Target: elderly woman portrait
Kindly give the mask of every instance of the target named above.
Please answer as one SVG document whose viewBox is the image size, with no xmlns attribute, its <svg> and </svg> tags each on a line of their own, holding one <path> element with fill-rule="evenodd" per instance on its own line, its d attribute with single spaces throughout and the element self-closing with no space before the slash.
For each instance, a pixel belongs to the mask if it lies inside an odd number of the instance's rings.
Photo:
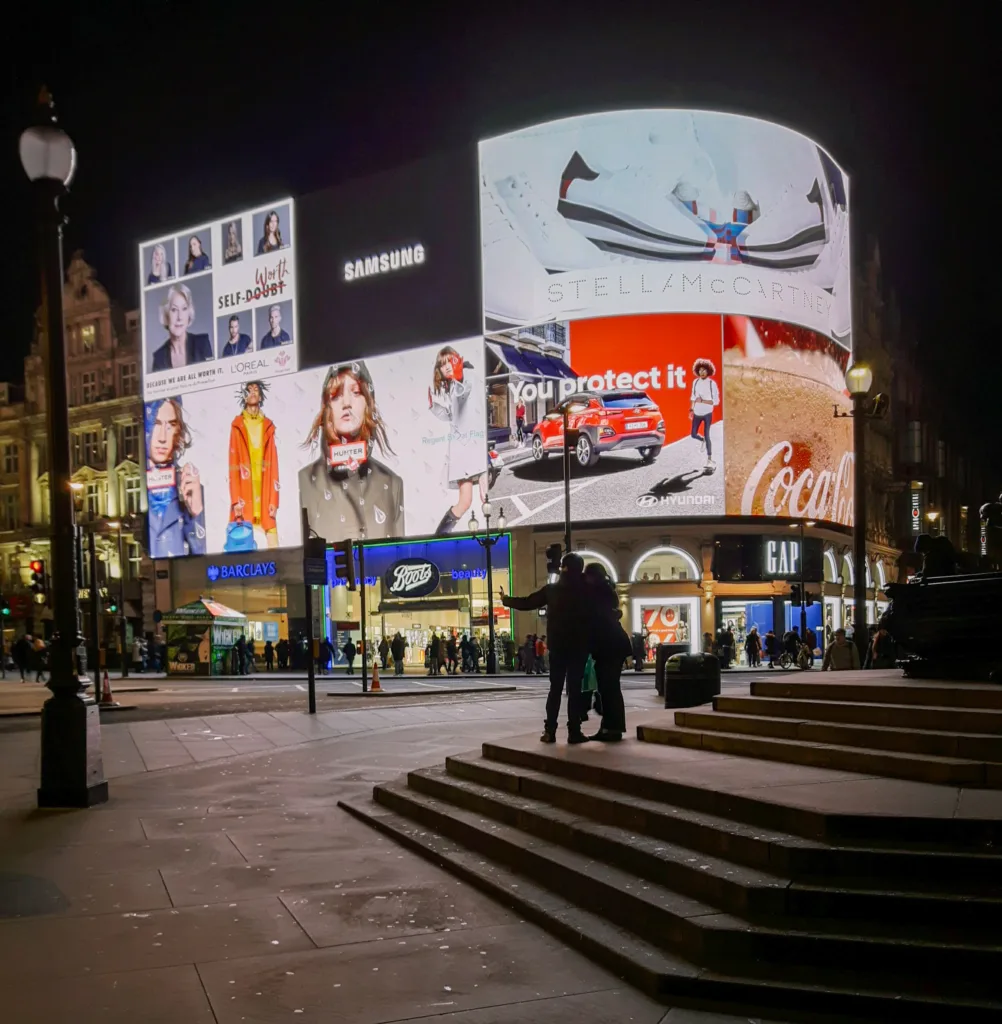
<svg viewBox="0 0 1002 1024">
<path fill-rule="evenodd" d="M 160 320 L 168 335 L 166 341 L 153 352 L 152 372 L 167 370 L 213 359 L 212 345 L 208 334 L 191 333 L 189 329 L 195 320 L 195 309 L 191 291 L 186 285 L 178 283 L 169 289 L 160 308 Z"/>
<path fill-rule="evenodd" d="M 363 360 L 330 367 L 321 388 L 320 407 L 302 447 L 309 449 L 319 448 L 318 458 L 299 472 L 300 503 L 308 510 L 311 527 L 328 541 L 346 539 L 382 539 L 402 536 L 404 531 L 403 480 L 375 458 L 374 453 L 393 455 L 377 405 L 373 381 Z"/>
</svg>

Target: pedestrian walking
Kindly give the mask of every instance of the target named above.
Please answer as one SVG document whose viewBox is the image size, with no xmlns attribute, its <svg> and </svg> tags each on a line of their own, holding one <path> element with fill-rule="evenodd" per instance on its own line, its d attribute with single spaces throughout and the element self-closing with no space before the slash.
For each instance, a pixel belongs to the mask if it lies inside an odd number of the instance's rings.
<svg viewBox="0 0 1002 1024">
<path fill-rule="evenodd" d="M 517 442 L 521 447 L 525 438 L 525 421 L 526 411 L 524 403 L 521 399 L 517 402 L 515 410 L 516 420 L 516 438 Z"/>
<path fill-rule="evenodd" d="M 19 671 L 21 683 L 25 682 L 25 671 L 29 668 L 32 651 L 32 638 L 30 634 L 24 634 L 15 641 L 12 650 L 12 658 L 16 667 Z"/>
<path fill-rule="evenodd" d="M 354 674 L 353 666 L 357 651 L 357 649 L 350 637 L 341 649 L 344 654 L 347 661 L 347 674 Z"/>
<path fill-rule="evenodd" d="M 256 665 L 255 642 L 253 637 L 248 639 L 246 649 L 246 667 L 245 674 L 249 675 L 253 672 L 256 672 Z"/>
<path fill-rule="evenodd" d="M 407 642 L 398 630 L 392 639 L 390 646 L 390 651 L 393 659 L 395 675 L 404 675 L 404 660 Z"/>
<path fill-rule="evenodd" d="M 234 656 L 232 670 L 233 674 L 241 676 L 245 674 L 246 649 L 246 638 L 242 633 L 237 640 L 233 650 Z"/>
<path fill-rule="evenodd" d="M 269 639 L 265 644 L 264 649 L 264 659 L 267 673 L 273 671 L 274 665 L 275 651 L 272 643 Z"/>
<path fill-rule="evenodd" d="M 594 661 L 602 718 L 599 730 L 591 739 L 603 742 L 616 742 L 622 739 L 626 729 L 625 708 L 621 686 L 622 666 L 632 653 L 632 641 L 621 625 L 622 614 L 615 589 L 604 567 L 598 563 L 591 563 L 585 568 L 584 577 L 591 590 L 592 616 L 588 622 L 591 641 L 590 650 Z"/>
<path fill-rule="evenodd" d="M 895 668 L 896 656 L 896 644 L 887 630 L 882 626 L 878 626 L 868 646 L 863 668 L 870 669 Z"/>
<path fill-rule="evenodd" d="M 44 674 L 46 666 L 47 656 L 47 646 L 44 640 L 40 637 L 36 637 L 33 644 L 33 653 L 34 667 L 36 671 L 35 682 L 45 682 Z"/>
<path fill-rule="evenodd" d="M 276 646 L 276 652 L 279 671 L 284 670 L 288 667 L 289 651 L 289 644 L 287 639 L 284 638 L 279 640 Z"/>
<path fill-rule="evenodd" d="M 385 636 L 380 639 L 378 646 L 378 652 L 380 660 L 380 667 L 385 671 L 388 666 L 388 658 L 390 651 L 390 646 Z"/>
<path fill-rule="evenodd" d="M 545 661 L 546 652 L 547 648 L 545 640 L 545 636 L 541 637 L 537 637 L 535 643 L 535 652 L 536 670 L 537 674 L 544 674 L 546 670 Z"/>
<path fill-rule="evenodd" d="M 446 645 L 447 674 L 455 675 L 458 674 L 458 647 L 455 634 L 451 632 Z"/>
<path fill-rule="evenodd" d="M 470 671 L 475 674 L 480 674 L 479 662 L 482 655 L 482 651 L 478 638 L 474 637 L 470 641 L 470 654 L 471 666 Z"/>
<path fill-rule="evenodd" d="M 533 635 L 527 634 L 524 646 L 523 660 L 525 667 L 525 672 L 530 675 L 535 673 L 536 666 L 535 639 Z"/>
<path fill-rule="evenodd" d="M 565 685 L 568 689 L 567 726 L 569 743 L 581 743 L 588 739 L 581 730 L 582 701 L 581 686 L 589 650 L 588 624 L 591 613 L 588 585 L 584 578 L 584 563 L 581 556 L 569 551 L 562 559 L 560 576 L 555 583 L 545 585 L 534 593 L 525 597 L 508 596 L 501 592 L 502 603 L 507 607 L 527 611 L 546 607 L 550 658 L 550 685 L 546 703 L 546 716 L 540 740 L 546 743 L 555 743 L 561 701 Z"/>
<path fill-rule="evenodd" d="M 434 631 L 430 643 L 429 671 L 427 675 L 431 676 L 440 674 L 440 670 L 442 658 L 442 640 L 438 633 Z"/>
<path fill-rule="evenodd" d="M 835 629 L 834 640 L 826 649 L 822 665 L 822 671 L 829 670 L 858 670 L 860 666 L 858 651 L 855 643 L 847 642 L 845 628 Z"/>
<path fill-rule="evenodd" d="M 756 626 L 752 626 L 745 640 L 745 646 L 749 667 L 759 667 L 761 664 L 762 642 Z"/>
<path fill-rule="evenodd" d="M 764 645 L 765 653 L 768 659 L 768 668 L 772 669 L 775 668 L 775 661 L 780 653 L 778 639 L 771 628 L 766 633 Z"/>
</svg>

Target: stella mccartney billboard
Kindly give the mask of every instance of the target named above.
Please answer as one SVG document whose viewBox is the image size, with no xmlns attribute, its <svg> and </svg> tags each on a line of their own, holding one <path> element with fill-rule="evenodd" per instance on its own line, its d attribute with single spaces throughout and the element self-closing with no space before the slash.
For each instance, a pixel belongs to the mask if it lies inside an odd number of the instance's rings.
<svg viewBox="0 0 1002 1024">
<path fill-rule="evenodd" d="M 851 419 L 832 416 L 851 407 L 842 380 L 850 355 L 847 178 L 831 158 L 811 141 L 782 127 L 735 115 L 665 110 L 610 113 L 554 122 L 483 142 L 479 146 L 479 226 L 471 189 L 449 188 L 433 207 L 415 200 L 415 215 L 396 233 L 383 223 L 369 244 L 361 220 L 336 213 L 359 204 L 305 196 L 299 206 L 323 212 L 291 222 L 291 199 L 141 246 L 147 463 L 151 552 L 156 557 L 260 550 L 301 544 L 300 507 L 308 508 L 313 528 L 329 540 L 398 538 L 462 533 L 488 493 L 512 526 L 556 524 L 564 517 L 561 454 L 566 410 L 572 448 L 572 516 L 578 521 L 733 515 L 794 516 L 849 524 L 852 520 Z M 345 281 L 348 253 L 376 251 L 398 237 L 422 259 L 364 289 Z M 450 275 L 434 219 L 447 220 L 460 248 L 481 246 L 481 307 L 470 314 L 468 274 Z M 373 179 L 372 190 L 406 194 L 406 170 Z M 379 298 L 369 334 L 356 306 L 367 293 Z M 410 299 L 433 282 L 437 315 Z M 457 179 L 475 170 L 460 159 L 451 168 Z"/>
</svg>

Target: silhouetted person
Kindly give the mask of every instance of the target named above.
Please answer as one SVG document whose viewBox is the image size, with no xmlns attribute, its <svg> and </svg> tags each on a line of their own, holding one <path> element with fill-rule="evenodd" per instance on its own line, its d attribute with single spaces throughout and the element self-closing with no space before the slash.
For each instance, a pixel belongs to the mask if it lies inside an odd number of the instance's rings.
<svg viewBox="0 0 1002 1024">
<path fill-rule="evenodd" d="M 602 713 L 601 728 L 591 739 L 603 742 L 615 742 L 621 740 L 626 729 L 625 708 L 621 686 L 621 673 L 624 662 L 632 653 L 632 641 L 621 625 L 621 613 L 618 597 L 604 567 L 597 563 L 590 563 L 583 572 L 591 592 L 592 615 L 588 623 Z"/>
<path fill-rule="evenodd" d="M 555 743 L 562 693 L 566 683 L 568 690 L 568 743 L 581 743 L 589 739 L 581 732 L 582 704 L 581 685 L 587 660 L 589 639 L 586 624 L 591 614 L 590 592 L 584 577 L 584 562 L 580 555 L 569 551 L 562 559 L 560 578 L 554 583 L 545 585 L 534 593 L 522 598 L 501 594 L 502 603 L 507 607 L 529 611 L 546 607 L 550 657 L 550 686 L 546 704 L 546 717 L 541 742 Z"/>
<path fill-rule="evenodd" d="M 953 575 L 958 572 L 956 552 L 951 542 L 945 537 L 934 537 L 928 534 L 922 534 L 917 539 L 915 545 L 915 552 L 922 555 L 922 565 L 921 574 L 923 578 Z"/>
<path fill-rule="evenodd" d="M 345 655 L 347 662 L 347 674 L 353 674 L 354 672 L 353 665 L 357 650 L 355 645 L 351 639 L 349 638 L 345 645 L 343 646 L 342 651 Z"/>
</svg>

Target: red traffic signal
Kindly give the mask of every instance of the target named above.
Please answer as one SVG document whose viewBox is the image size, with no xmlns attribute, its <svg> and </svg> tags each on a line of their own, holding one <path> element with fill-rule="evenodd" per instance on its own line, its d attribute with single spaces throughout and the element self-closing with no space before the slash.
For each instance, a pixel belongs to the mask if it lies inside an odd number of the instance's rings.
<svg viewBox="0 0 1002 1024">
<path fill-rule="evenodd" d="M 44 561 L 37 559 L 30 562 L 31 573 L 40 574 L 44 571 Z"/>
</svg>

